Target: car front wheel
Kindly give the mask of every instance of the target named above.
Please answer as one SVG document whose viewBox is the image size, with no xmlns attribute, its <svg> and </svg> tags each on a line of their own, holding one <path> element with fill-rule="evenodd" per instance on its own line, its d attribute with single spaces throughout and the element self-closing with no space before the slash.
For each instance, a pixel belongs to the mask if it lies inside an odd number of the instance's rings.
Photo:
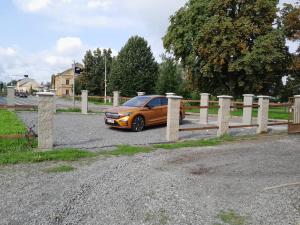
<svg viewBox="0 0 300 225">
<path fill-rule="evenodd" d="M 132 131 L 137 132 L 141 131 L 143 130 L 145 125 L 145 121 L 143 117 L 142 116 L 138 116 L 134 118 L 132 124 Z"/>
</svg>

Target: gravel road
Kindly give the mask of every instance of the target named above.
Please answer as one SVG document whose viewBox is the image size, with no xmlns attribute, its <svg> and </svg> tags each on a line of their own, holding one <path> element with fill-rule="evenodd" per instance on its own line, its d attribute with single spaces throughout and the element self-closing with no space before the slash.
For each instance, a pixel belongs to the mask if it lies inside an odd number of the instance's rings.
<svg viewBox="0 0 300 225">
<path fill-rule="evenodd" d="M 266 190 L 264 188 L 290 183 L 300 182 L 300 136 L 274 136 L 268 138 L 215 147 L 199 148 L 189 148 L 171 151 L 159 150 L 149 154 L 140 154 L 130 157 L 122 157 L 100 158 L 71 163 L 78 169 L 67 173 L 53 174 L 45 173 L 45 169 L 62 163 L 44 163 L 24 165 L 17 165 L 0 167 L 0 224 L 6 225 L 11 224 L 33 225 L 50 224 L 64 224 L 143 225 L 169 224 L 174 225 L 207 225 L 224 224 L 218 216 L 220 212 L 232 210 L 246 220 L 243 224 L 258 225 L 298 225 L 300 221 L 300 185 L 290 186 Z"/>
<path fill-rule="evenodd" d="M 138 133 L 125 130 L 110 128 L 104 124 L 104 115 L 95 114 L 83 115 L 79 113 L 57 113 L 54 118 L 54 143 L 57 148 L 66 147 L 71 147 L 87 149 L 95 149 L 122 144 L 146 144 L 166 142 L 166 127 L 162 126 L 152 127 L 143 131 Z M 195 139 L 216 137 L 217 130 L 205 130 L 207 131 L 180 132 L 180 139 Z M 28 126 L 37 125 L 37 112 L 18 112 L 18 115 Z M 255 134 L 256 130 L 255 128 L 247 128 L 245 129 L 231 129 L 229 134 L 236 135 Z M 190 116 L 184 120 L 184 125 L 181 127 L 199 127 L 198 120 L 198 116 Z M 286 131 L 286 126 L 280 126 L 276 127 L 272 127 L 272 132 L 282 131 Z M 233 118 L 232 124 L 237 124 L 238 120 Z M 216 119 L 216 117 L 210 117 L 212 124 Z"/>
</svg>

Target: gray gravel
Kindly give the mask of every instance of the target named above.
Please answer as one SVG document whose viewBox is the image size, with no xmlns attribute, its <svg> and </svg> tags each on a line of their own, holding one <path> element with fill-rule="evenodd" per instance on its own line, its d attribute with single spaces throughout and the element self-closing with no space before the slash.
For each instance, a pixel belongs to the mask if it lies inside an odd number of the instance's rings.
<svg viewBox="0 0 300 225">
<path fill-rule="evenodd" d="M 191 225 L 205 225 L 224 224 L 217 216 L 222 211 L 232 210 L 245 218 L 247 224 L 260 225 L 298 225 L 300 221 L 300 186 L 291 186 L 265 191 L 265 188 L 288 183 L 300 182 L 300 136 L 275 136 L 262 140 L 250 141 L 216 147 L 184 149 L 172 151 L 159 150 L 149 154 L 141 154 L 131 157 L 100 158 L 82 162 L 72 163 L 78 169 L 70 173 L 52 174 L 43 172 L 46 168 L 53 167 L 56 163 L 43 163 L 28 165 L 19 165 L 0 167 L 0 224 L 20 224 L 24 225 L 59 224 L 76 224 L 135 225 L 150 224 Z"/>
<path fill-rule="evenodd" d="M 79 113 L 56 113 L 54 120 L 54 136 L 55 146 L 59 148 L 64 147 L 73 147 L 87 149 L 95 149 L 122 144 L 140 144 L 144 145 L 146 144 L 166 142 L 166 126 L 160 126 L 152 127 L 138 133 L 109 127 L 104 124 L 104 115 L 94 114 L 86 115 L 82 115 Z M 180 132 L 180 139 L 195 139 L 216 137 L 217 130 L 208 130 L 204 131 L 196 131 Z M 36 125 L 37 127 L 37 112 L 18 112 L 19 117 L 29 126 Z M 229 134 L 236 135 L 240 135 L 255 134 L 256 130 L 255 128 L 248 128 L 244 129 L 231 129 Z M 181 127 L 199 127 L 198 120 L 198 116 L 190 116 L 184 120 L 184 125 Z M 286 131 L 286 126 L 280 126 L 276 127 L 272 127 L 272 132 L 277 132 Z M 238 124 L 240 118 L 232 118 L 232 124 Z M 216 117 L 210 117 L 211 123 L 215 123 Z"/>
</svg>

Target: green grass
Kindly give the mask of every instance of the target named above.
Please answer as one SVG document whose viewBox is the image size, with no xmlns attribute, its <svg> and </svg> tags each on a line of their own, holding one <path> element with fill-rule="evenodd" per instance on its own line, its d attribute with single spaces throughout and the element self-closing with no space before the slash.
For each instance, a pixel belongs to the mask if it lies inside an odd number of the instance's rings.
<svg viewBox="0 0 300 225">
<path fill-rule="evenodd" d="M 34 141 L 33 146 L 30 146 L 25 138 L 20 138 L 22 139 L 0 139 L 0 158 L 2 153 L 17 152 L 23 152 L 32 151 L 33 149 L 33 148 L 37 147 L 37 140 Z"/>
<path fill-rule="evenodd" d="M 156 148 L 169 149 L 175 149 L 189 147 L 198 147 L 213 146 L 222 144 L 222 143 L 235 140 L 232 136 L 226 135 L 224 136 L 219 138 L 215 138 L 198 140 L 192 140 L 180 142 L 172 143 L 160 144 L 156 144 L 152 146 Z"/>
<path fill-rule="evenodd" d="M 69 172 L 75 170 L 75 168 L 69 165 L 63 165 L 59 166 L 46 169 L 45 172 L 50 173 L 58 173 Z"/>
<path fill-rule="evenodd" d="M 110 156 L 119 156 L 123 155 L 130 156 L 140 153 L 148 153 L 152 151 L 154 149 L 150 147 L 138 146 L 123 145 L 119 145 L 115 150 L 109 151 L 104 152 L 100 153 L 101 155 Z"/>
<path fill-rule="evenodd" d="M 81 112 L 81 109 L 79 108 L 68 108 L 64 109 L 57 109 L 56 112 Z"/>
<path fill-rule="evenodd" d="M 11 111 L 0 109 L 0 135 L 9 134 L 24 134 L 26 131 L 26 127 L 17 116 L 16 113 Z"/>
<path fill-rule="evenodd" d="M 241 216 L 234 211 L 232 210 L 228 210 L 230 211 L 221 211 L 218 216 L 220 220 L 226 224 L 233 225 L 245 225 L 246 221 L 246 218 L 242 216 Z"/>
<path fill-rule="evenodd" d="M 287 108 L 285 107 L 280 107 L 272 108 L 272 106 L 269 110 L 269 119 L 282 119 L 286 120 L 288 119 L 288 115 Z M 243 114 L 243 110 L 241 109 L 236 109 L 235 111 L 231 111 L 231 115 L 234 116 L 242 116 Z M 218 109 L 216 108 L 210 108 L 208 111 L 209 114 L 213 115 L 218 114 Z M 258 113 L 258 109 L 253 109 L 252 113 L 253 117 L 257 117 Z M 198 109 L 192 109 L 190 110 L 185 111 L 187 112 L 198 113 L 201 111 Z"/>
<path fill-rule="evenodd" d="M 95 153 L 90 152 L 77 149 L 63 149 L 59 150 L 60 149 L 56 150 L 43 152 L 25 151 L 21 152 L 11 152 L 1 153 L 0 156 L 0 165 L 12 164 L 23 163 L 34 163 L 48 161 L 76 161 L 82 158 L 89 158 L 97 156 L 97 154 Z"/>
</svg>

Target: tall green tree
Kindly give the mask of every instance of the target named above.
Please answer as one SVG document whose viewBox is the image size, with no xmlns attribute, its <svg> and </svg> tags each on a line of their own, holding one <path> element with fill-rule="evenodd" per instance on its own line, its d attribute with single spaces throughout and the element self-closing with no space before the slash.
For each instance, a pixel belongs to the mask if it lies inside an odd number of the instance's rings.
<svg viewBox="0 0 300 225">
<path fill-rule="evenodd" d="M 109 90 L 112 91 L 119 90 L 123 96 L 135 96 L 137 91 L 145 91 L 148 95 L 154 92 L 156 80 L 157 80 L 158 66 L 154 58 L 150 47 L 147 42 L 144 38 L 138 36 L 134 36 L 129 39 L 125 45 L 120 51 L 113 63 L 111 74 L 109 78 Z"/>
<path fill-rule="evenodd" d="M 158 79 L 156 85 L 156 92 L 159 94 L 164 94 L 168 92 L 173 92 L 177 94 L 181 94 L 181 88 L 183 80 L 182 79 L 182 73 L 183 73 L 182 69 L 178 63 L 174 60 L 174 58 L 163 55 L 162 58 L 162 62 L 159 66 L 159 72 Z"/>
<path fill-rule="evenodd" d="M 105 49 L 102 51 L 98 48 L 92 52 L 91 50 L 88 50 L 85 55 L 83 61 L 84 66 L 84 70 L 78 79 L 78 86 L 79 86 L 83 89 L 84 89 L 88 90 L 91 95 L 99 95 L 103 96 L 104 94 L 105 82 L 105 59 L 106 57 L 107 75 L 108 76 L 109 76 L 111 71 L 112 61 L 112 52 L 109 48 L 108 50 Z"/>
<path fill-rule="evenodd" d="M 283 31 L 274 25 L 277 17 L 277 0 L 257 0 L 253 1 L 233 0 L 189 0 L 187 4 L 176 12 L 170 19 L 170 24 L 167 33 L 164 37 L 164 45 L 167 50 L 175 55 L 176 59 L 181 61 L 186 69 L 188 78 L 194 89 L 215 94 L 228 94 L 239 96 L 244 93 L 276 94 L 282 85 L 282 78 L 286 73 L 290 59 L 287 47 L 285 45 L 285 36 Z"/>
<path fill-rule="evenodd" d="M 300 6 L 299 5 L 285 4 L 281 12 L 282 17 L 281 18 L 281 22 L 282 28 L 286 35 L 289 40 L 298 43 L 298 48 L 296 52 L 292 54 L 292 62 L 287 79 L 287 81 L 283 95 L 286 98 L 300 93 L 300 47 L 299 43 L 300 39 Z"/>
</svg>

